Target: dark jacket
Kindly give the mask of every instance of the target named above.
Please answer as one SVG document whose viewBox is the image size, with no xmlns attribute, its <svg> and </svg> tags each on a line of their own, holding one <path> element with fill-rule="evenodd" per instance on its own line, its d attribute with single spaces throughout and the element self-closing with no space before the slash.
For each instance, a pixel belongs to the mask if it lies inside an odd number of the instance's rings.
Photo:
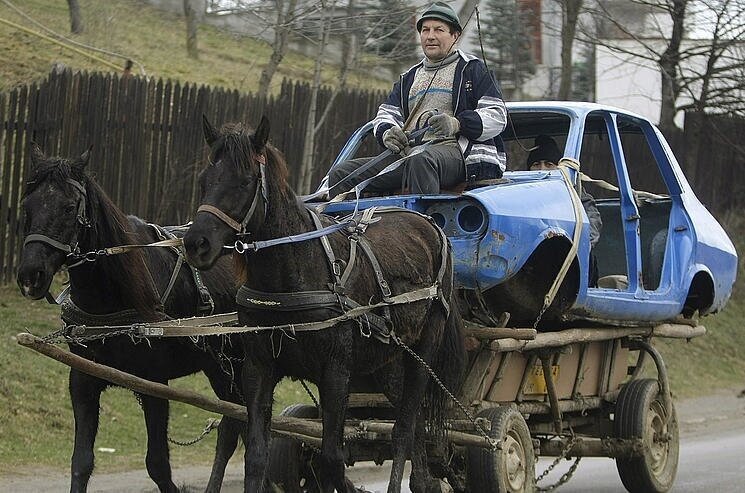
<svg viewBox="0 0 745 493">
<path fill-rule="evenodd" d="M 460 122 L 460 130 L 457 135 L 459 144 L 464 156 L 466 165 L 466 174 L 468 181 L 497 178 L 501 177 L 506 165 L 505 147 L 500 135 L 506 126 L 507 112 L 498 84 L 489 74 L 482 60 L 458 50 L 459 58 L 457 63 L 453 85 L 453 114 Z M 409 115 L 408 96 L 414 81 L 416 71 L 424 62 L 420 62 L 401 75 L 400 80 L 394 84 L 393 89 L 388 98 L 379 108 L 374 123 L 374 133 L 379 143 L 383 146 L 382 139 L 383 133 L 395 124 L 402 127 Z"/>
</svg>

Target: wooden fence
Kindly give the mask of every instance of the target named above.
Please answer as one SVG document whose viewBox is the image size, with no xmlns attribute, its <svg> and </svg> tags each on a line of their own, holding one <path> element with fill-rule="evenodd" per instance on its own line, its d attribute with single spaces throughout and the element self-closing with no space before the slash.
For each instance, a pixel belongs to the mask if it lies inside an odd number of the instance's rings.
<svg viewBox="0 0 745 493">
<path fill-rule="evenodd" d="M 179 224 L 187 221 L 196 207 L 197 193 L 196 178 L 206 158 L 206 148 L 202 135 L 202 114 L 206 115 L 214 125 L 240 120 L 255 126 L 263 113 L 270 117 L 270 139 L 286 156 L 293 179 L 298 180 L 311 87 L 307 84 L 284 81 L 279 95 L 263 101 L 252 95 L 191 84 L 97 73 L 90 74 L 65 71 L 52 74 L 41 83 L 18 88 L 7 94 L 0 94 L 0 236 L 0 283 L 12 282 L 22 239 L 19 210 L 20 196 L 27 173 L 29 142 L 36 141 L 48 156 L 76 157 L 92 145 L 89 171 L 122 210 L 162 224 Z M 331 112 L 317 135 L 313 183 L 318 183 L 350 134 L 374 114 L 384 94 L 365 91 L 345 91 L 337 95 Z M 331 96 L 331 90 L 321 90 L 318 107 L 323 108 Z"/>
<path fill-rule="evenodd" d="M 284 152 L 295 184 L 300 180 L 299 173 L 311 87 L 307 84 L 284 81 L 279 95 L 263 101 L 253 95 L 196 85 L 107 74 L 53 73 L 42 83 L 21 87 L 0 97 L 0 283 L 12 282 L 22 239 L 19 212 L 20 197 L 27 172 L 29 141 L 36 141 L 48 155 L 74 157 L 93 145 L 89 169 L 114 201 L 125 211 L 162 224 L 179 224 L 187 221 L 195 208 L 197 190 L 196 177 L 206 157 L 202 136 L 201 118 L 204 113 L 215 125 L 234 120 L 256 124 L 263 113 L 271 119 L 271 141 Z M 745 144 L 740 136 L 745 135 L 745 120 L 703 115 L 687 115 L 685 131 L 667 135 L 668 139 L 698 197 L 716 214 L 741 205 L 745 196 Z M 384 94 L 364 91 L 347 91 L 338 95 L 332 110 L 317 137 L 312 183 L 318 183 L 350 134 L 373 115 Z M 319 94 L 319 107 L 323 108 L 331 96 L 329 89 Z"/>
</svg>

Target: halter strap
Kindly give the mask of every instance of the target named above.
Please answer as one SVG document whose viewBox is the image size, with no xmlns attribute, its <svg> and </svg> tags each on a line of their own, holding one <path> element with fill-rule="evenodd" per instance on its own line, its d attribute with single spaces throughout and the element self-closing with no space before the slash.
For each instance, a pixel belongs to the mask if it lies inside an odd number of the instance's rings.
<svg viewBox="0 0 745 493">
<path fill-rule="evenodd" d="M 260 175 L 260 179 L 259 186 L 256 187 L 252 202 L 246 214 L 241 222 L 236 221 L 227 214 L 215 206 L 208 204 L 203 204 L 198 207 L 197 212 L 207 212 L 212 214 L 238 233 L 239 234 L 245 234 L 248 230 L 248 225 L 252 222 L 263 222 L 267 212 L 267 185 L 265 167 L 266 157 L 262 154 L 256 156 L 255 159 L 259 165 Z M 263 200 L 263 215 L 258 221 L 254 216 L 260 200 Z M 258 227 L 255 223 L 254 227 Z"/>
<path fill-rule="evenodd" d="M 77 250 L 77 244 L 73 245 L 68 245 L 46 235 L 41 233 L 33 233 L 25 236 L 23 244 L 23 247 L 32 242 L 38 242 L 46 244 L 69 255 Z M 87 192 L 84 185 L 78 181 L 68 177 L 65 182 L 71 185 L 80 195 L 77 207 L 77 220 L 83 227 L 90 227 L 90 223 L 86 215 L 87 201 Z"/>
</svg>

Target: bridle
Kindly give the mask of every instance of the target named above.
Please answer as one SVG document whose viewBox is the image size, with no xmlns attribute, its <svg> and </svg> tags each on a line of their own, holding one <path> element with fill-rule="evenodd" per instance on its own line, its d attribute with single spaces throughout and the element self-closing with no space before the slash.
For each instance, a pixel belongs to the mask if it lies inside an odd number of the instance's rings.
<svg viewBox="0 0 745 493">
<path fill-rule="evenodd" d="M 258 154 L 254 158 L 258 164 L 260 177 L 259 184 L 255 189 L 254 197 L 248 210 L 243 219 L 239 222 L 230 217 L 227 213 L 212 205 L 207 204 L 203 204 L 198 207 L 197 212 L 207 212 L 215 216 L 232 229 L 236 231 L 238 235 L 245 235 L 256 229 L 263 222 L 266 217 L 268 200 L 267 199 L 267 187 L 265 167 L 266 167 L 266 157 L 262 154 Z M 263 210 L 259 206 L 259 201 L 263 201 Z M 213 166 L 218 164 L 222 161 L 220 160 L 215 163 L 209 163 Z M 260 215 L 256 214 L 257 211 L 261 211 Z M 254 226 L 249 229 L 249 225 Z"/>
<path fill-rule="evenodd" d="M 48 236 L 40 233 L 33 233 L 25 236 L 24 240 L 23 247 L 30 243 L 35 242 L 43 243 L 63 252 L 69 257 L 76 256 L 79 252 L 78 243 L 77 238 L 74 244 L 66 244 Z M 87 192 L 83 184 L 76 180 L 68 178 L 65 181 L 72 186 L 79 194 L 79 198 L 77 206 L 77 222 L 82 226 L 86 228 L 92 227 L 90 221 L 86 214 L 87 206 Z"/>
</svg>

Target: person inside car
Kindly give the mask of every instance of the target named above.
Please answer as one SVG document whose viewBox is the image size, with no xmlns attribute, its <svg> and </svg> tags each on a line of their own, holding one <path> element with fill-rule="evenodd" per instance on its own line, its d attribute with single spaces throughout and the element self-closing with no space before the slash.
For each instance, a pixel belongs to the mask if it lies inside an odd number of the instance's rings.
<svg viewBox="0 0 745 493">
<path fill-rule="evenodd" d="M 529 153 L 526 164 L 529 170 L 533 171 L 538 170 L 556 170 L 561 159 L 562 155 L 556 142 L 551 136 L 541 134 L 536 137 L 534 146 Z M 598 276 L 597 259 L 593 251 L 593 249 L 600 239 L 600 235 L 602 228 L 602 219 L 593 196 L 588 193 L 582 187 L 580 197 L 581 201 L 589 220 L 590 228 L 590 261 L 589 284 L 592 288 L 597 286 Z"/>
<path fill-rule="evenodd" d="M 481 60 L 452 48 L 463 30 L 456 12 L 446 3 L 436 2 L 425 11 L 416 24 L 425 58 L 402 75 L 385 102 L 380 105 L 374 121 L 374 135 L 380 144 L 391 151 L 392 155 L 351 179 L 347 176 L 372 158 L 362 158 L 345 161 L 329 172 L 330 197 L 348 191 L 361 182 L 376 175 L 391 163 L 405 157 L 398 168 L 376 177 L 365 189 L 374 193 L 387 193 L 405 189 L 414 194 L 435 194 L 467 182 L 501 177 L 506 163 L 504 145 L 500 135 L 505 128 L 507 113 L 500 88 Z M 423 136 L 424 146 L 412 152 L 409 131 L 429 125 L 429 129 Z"/>
</svg>

